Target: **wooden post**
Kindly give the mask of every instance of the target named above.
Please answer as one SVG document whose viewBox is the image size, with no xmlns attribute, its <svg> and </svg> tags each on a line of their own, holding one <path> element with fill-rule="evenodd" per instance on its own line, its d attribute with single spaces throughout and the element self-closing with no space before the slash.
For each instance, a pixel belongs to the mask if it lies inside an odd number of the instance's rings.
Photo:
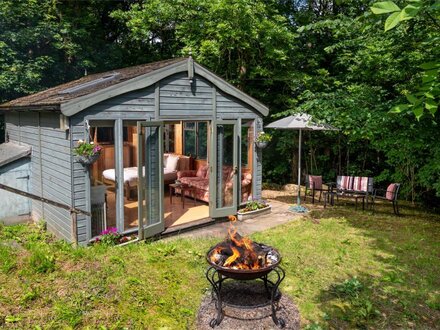
<svg viewBox="0 0 440 330">
<path fill-rule="evenodd" d="M 74 246 L 76 247 L 78 246 L 77 229 L 77 211 L 76 213 L 74 209 L 71 209 L 70 212 L 71 219 L 72 225 L 72 232 L 71 230 L 72 236 L 72 241 Z"/>
</svg>

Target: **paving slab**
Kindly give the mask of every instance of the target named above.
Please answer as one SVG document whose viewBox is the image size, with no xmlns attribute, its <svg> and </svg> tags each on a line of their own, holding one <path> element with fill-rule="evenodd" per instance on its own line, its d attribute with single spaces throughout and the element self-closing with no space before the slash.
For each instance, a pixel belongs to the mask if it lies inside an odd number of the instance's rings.
<svg viewBox="0 0 440 330">
<path fill-rule="evenodd" d="M 242 235 L 249 235 L 255 232 L 263 231 L 289 222 L 297 220 L 305 216 L 302 214 L 294 213 L 288 210 L 290 204 L 285 203 L 274 200 L 268 199 L 268 203 L 272 205 L 272 211 L 271 213 L 258 216 L 242 221 L 236 221 L 234 224 L 238 231 Z M 203 237 L 220 237 L 222 238 L 226 236 L 229 226 L 229 222 L 220 222 L 204 227 L 181 233 L 180 233 L 172 237 L 198 238 Z"/>
</svg>

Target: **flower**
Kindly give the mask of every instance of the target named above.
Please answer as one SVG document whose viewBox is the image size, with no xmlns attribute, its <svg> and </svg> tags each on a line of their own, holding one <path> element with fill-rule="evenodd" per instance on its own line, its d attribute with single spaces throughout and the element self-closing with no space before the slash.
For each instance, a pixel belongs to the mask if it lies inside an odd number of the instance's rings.
<svg viewBox="0 0 440 330">
<path fill-rule="evenodd" d="M 268 133 L 262 131 L 260 132 L 259 132 L 255 140 L 257 142 L 270 142 L 272 139 L 272 135 Z"/>
<path fill-rule="evenodd" d="M 78 156 L 93 156 L 97 154 L 101 154 L 102 148 L 100 145 L 96 145 L 92 142 L 88 143 L 80 139 L 77 143 L 77 147 L 73 148 L 73 153 Z"/>
<path fill-rule="evenodd" d="M 103 231 L 102 231 L 99 237 L 99 243 L 109 246 L 112 246 L 118 244 L 121 237 L 121 235 L 115 227 L 111 227 L 107 229 Z"/>
</svg>

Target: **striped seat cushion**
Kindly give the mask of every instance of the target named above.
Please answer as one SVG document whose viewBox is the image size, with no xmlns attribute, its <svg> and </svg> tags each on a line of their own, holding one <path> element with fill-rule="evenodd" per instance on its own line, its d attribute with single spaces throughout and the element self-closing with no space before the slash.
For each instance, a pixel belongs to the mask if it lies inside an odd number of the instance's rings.
<svg viewBox="0 0 440 330">
<path fill-rule="evenodd" d="M 340 189 L 345 190 L 352 190 L 353 188 L 353 177 L 349 176 L 341 176 Z"/>
<path fill-rule="evenodd" d="M 367 192 L 368 190 L 368 177 L 354 177 L 353 182 L 353 190 L 358 191 Z"/>
</svg>

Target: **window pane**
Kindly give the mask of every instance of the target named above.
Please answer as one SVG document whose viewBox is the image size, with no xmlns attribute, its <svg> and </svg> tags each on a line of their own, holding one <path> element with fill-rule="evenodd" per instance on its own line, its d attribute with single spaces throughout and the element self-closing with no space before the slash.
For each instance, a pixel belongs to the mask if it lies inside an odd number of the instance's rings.
<svg viewBox="0 0 440 330">
<path fill-rule="evenodd" d="M 198 125 L 198 146 L 197 155 L 199 159 L 207 159 L 207 123 L 205 122 L 199 122 Z"/>
<path fill-rule="evenodd" d="M 196 155 L 196 134 L 195 130 L 186 130 L 185 128 L 184 133 L 184 154 L 187 155 Z"/>
</svg>

